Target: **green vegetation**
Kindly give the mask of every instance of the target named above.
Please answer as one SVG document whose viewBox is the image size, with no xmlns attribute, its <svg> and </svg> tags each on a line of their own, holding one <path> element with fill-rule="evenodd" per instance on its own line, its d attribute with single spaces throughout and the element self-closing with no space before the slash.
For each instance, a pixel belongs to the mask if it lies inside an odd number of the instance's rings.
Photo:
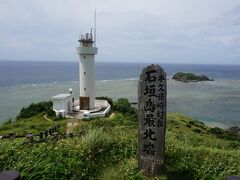
<svg viewBox="0 0 240 180">
<path fill-rule="evenodd" d="M 49 102 L 42 101 L 44 102 L 35 103 L 37 104 L 33 103 L 29 106 L 25 108 L 25 107 L 22 108 L 19 114 L 16 119 L 29 118 L 38 114 L 39 113 L 52 113 L 48 111 L 52 111 L 52 101 L 47 101 Z"/>
<path fill-rule="evenodd" d="M 120 100 L 119 98 L 115 104 L 114 103 L 114 108 L 118 111 L 123 113 L 127 113 L 131 107 L 131 105 L 128 100 L 129 99 L 124 98 L 120 98 Z"/>
<path fill-rule="evenodd" d="M 54 118 L 56 118 L 56 112 L 52 109 L 51 109 L 47 111 L 47 116 Z"/>
<path fill-rule="evenodd" d="M 66 123 L 63 119 L 58 121 L 54 121 L 55 119 L 56 118 L 51 118 L 51 119 L 48 117 L 49 120 L 45 119 L 43 113 L 40 113 L 36 115 L 29 118 L 25 118 L 19 119 L 10 123 L 8 122 L 0 126 L 0 135 L 7 135 L 10 133 L 12 133 L 18 135 L 25 135 L 28 133 L 38 134 L 41 130 L 42 131 L 46 130 L 54 125 L 60 124 L 62 129 L 61 131 L 65 133 L 65 129 Z"/>
<path fill-rule="evenodd" d="M 214 128 L 212 128 L 208 131 L 210 131 L 210 133 L 214 134 L 219 138 L 225 139 L 228 140 L 234 140 L 232 141 L 236 140 L 235 141 L 239 140 L 239 134 L 237 132 L 233 132 L 228 130 L 224 130 L 220 128 L 216 127 Z"/>
<path fill-rule="evenodd" d="M 117 108 L 112 115 L 106 118 L 97 118 L 90 121 L 81 121 L 81 125 L 75 129 L 74 138 L 64 138 L 55 143 L 51 142 L 47 142 L 36 144 L 24 144 L 25 139 L 11 140 L 13 141 L 1 140 L 0 153 L 0 171 L 7 169 L 15 169 L 19 171 L 23 179 L 148 179 L 142 172 L 138 170 L 136 157 L 138 142 L 138 126 L 136 114 L 130 114 L 129 110 L 123 109 L 119 105 L 125 104 L 131 109 L 126 100 L 120 100 L 114 103 Z M 228 136 L 220 137 L 219 134 L 228 133 L 225 130 L 207 127 L 203 123 L 181 114 L 175 113 L 168 113 L 167 122 L 166 147 L 166 170 L 164 175 L 155 179 L 182 179 L 186 180 L 199 179 L 223 179 L 229 175 L 240 175 L 240 144 L 239 137 L 234 134 L 228 134 Z M 46 127 L 56 121 L 48 121 L 42 118 L 43 114 L 39 114 L 27 119 L 22 119 L 18 121 L 5 124 L 0 127 L 5 127 L 5 130 L 0 130 L 0 134 L 7 131 L 7 127 L 13 131 L 18 132 L 18 128 L 16 124 L 21 123 L 21 129 L 40 130 L 35 128 L 42 126 Z M 65 120 L 61 120 L 62 126 L 64 126 Z M 30 124 L 36 126 L 31 129 Z"/>
<path fill-rule="evenodd" d="M 121 98 L 119 99 L 115 102 L 113 107 L 114 109 L 115 110 L 120 112 L 123 113 L 130 115 L 135 115 L 137 114 L 137 112 L 135 108 L 131 106 L 131 104 L 128 100 L 127 98 Z M 138 116 L 134 116 L 136 117 Z"/>
<path fill-rule="evenodd" d="M 201 75 L 199 76 L 192 73 L 191 73 L 178 72 L 171 78 L 178 81 L 187 82 L 202 81 L 213 81 L 213 79 L 209 79 L 207 76 L 203 75 Z"/>
</svg>

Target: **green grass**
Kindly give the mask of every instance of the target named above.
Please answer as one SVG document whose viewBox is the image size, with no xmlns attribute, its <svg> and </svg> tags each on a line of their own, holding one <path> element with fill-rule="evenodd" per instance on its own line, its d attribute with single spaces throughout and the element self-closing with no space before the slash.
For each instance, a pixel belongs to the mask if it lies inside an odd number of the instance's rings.
<svg viewBox="0 0 240 180">
<path fill-rule="evenodd" d="M 14 169 L 18 170 L 23 178 L 30 179 L 67 179 L 71 178 L 90 179 L 95 179 L 101 171 L 110 165 L 118 162 L 122 159 L 132 157 L 136 152 L 136 143 L 135 134 L 130 134 L 126 135 L 119 132 L 115 135 L 115 131 L 107 132 L 101 128 L 95 128 L 95 126 L 100 126 L 93 123 L 86 123 L 86 130 L 84 135 L 80 135 L 71 139 L 72 138 L 63 139 L 56 143 L 49 142 L 31 145 L 24 145 L 23 142 L 7 141 L 2 142 L 0 148 L 0 170 L 10 169 Z"/>
<path fill-rule="evenodd" d="M 147 179 L 141 171 L 139 171 L 136 157 L 138 142 L 138 124 L 135 114 L 126 114 L 115 112 L 115 117 L 99 118 L 88 121 L 82 121 L 81 126 L 75 129 L 75 137 L 62 139 L 56 143 L 48 142 L 30 145 L 31 144 L 24 144 L 25 140 L 0 141 L 0 171 L 8 169 L 15 169 L 19 171 L 23 179 Z M 234 140 L 230 137 L 221 137 L 213 130 L 202 123 L 187 116 L 176 113 L 168 113 L 167 122 L 166 147 L 166 170 L 164 175 L 155 179 L 219 179 L 223 179 L 229 175 L 240 175 L 240 145 L 239 140 Z M 10 130 L 14 132 L 30 131 L 35 132 L 57 123 L 62 123 L 62 126 L 66 125 L 64 120 L 57 122 L 51 121 L 47 121 L 40 114 L 29 119 L 23 119 L 19 121 L 4 125 L 0 127 L 0 134 Z"/>
<path fill-rule="evenodd" d="M 26 118 L 19 119 L 16 121 L 9 123 L 7 122 L 0 126 L 0 135 L 8 135 L 9 133 L 13 133 L 17 135 L 25 135 L 28 133 L 38 134 L 40 131 L 49 130 L 47 129 L 55 125 L 60 124 L 61 126 L 61 132 L 65 132 L 65 127 L 66 127 L 65 123 L 66 123 L 64 120 L 56 121 L 51 120 L 51 121 L 46 120 L 43 116 L 45 115 L 43 113 L 39 113 L 39 114 L 29 118 L 24 119 Z"/>
</svg>

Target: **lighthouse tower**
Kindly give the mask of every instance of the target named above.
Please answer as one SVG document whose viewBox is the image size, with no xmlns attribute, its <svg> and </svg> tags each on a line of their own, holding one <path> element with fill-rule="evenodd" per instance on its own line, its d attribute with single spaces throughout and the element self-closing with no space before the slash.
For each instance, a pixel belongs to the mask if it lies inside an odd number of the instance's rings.
<svg viewBox="0 0 240 180">
<path fill-rule="evenodd" d="M 80 78 L 80 90 L 79 109 L 82 110 L 91 110 L 95 108 L 95 56 L 98 52 L 98 48 L 96 47 L 95 40 L 93 40 L 92 29 L 91 32 L 84 35 L 81 35 L 79 41 L 78 39 L 79 45 L 76 49 L 78 54 L 80 58 L 79 69 L 80 69 L 79 74 Z M 95 37 L 97 35 L 94 35 L 94 39 Z"/>
</svg>

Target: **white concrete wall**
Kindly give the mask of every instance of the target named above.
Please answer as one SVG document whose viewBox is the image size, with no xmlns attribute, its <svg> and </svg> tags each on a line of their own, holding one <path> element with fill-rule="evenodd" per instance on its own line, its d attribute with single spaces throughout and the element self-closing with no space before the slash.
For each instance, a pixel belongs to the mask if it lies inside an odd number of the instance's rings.
<svg viewBox="0 0 240 180">
<path fill-rule="evenodd" d="M 90 101 L 90 109 L 94 109 L 95 105 L 95 55 L 97 54 L 97 50 L 99 50 L 95 47 L 77 47 L 77 53 L 79 54 L 80 58 L 79 68 L 80 70 L 79 76 L 80 82 L 80 96 L 85 96 L 89 97 Z"/>
<path fill-rule="evenodd" d="M 111 105 L 105 100 L 104 99 L 105 103 L 106 108 L 107 107 L 104 112 L 102 112 L 94 113 L 90 114 L 90 118 L 99 117 L 105 117 L 106 114 L 109 113 L 110 109 L 111 111 Z"/>
<path fill-rule="evenodd" d="M 72 112 L 73 110 L 73 106 L 72 97 L 73 96 L 69 97 L 68 96 L 66 104 L 67 106 L 67 110 L 68 108 L 68 101 L 70 105 L 69 110 L 68 112 Z"/>
<path fill-rule="evenodd" d="M 55 111 L 62 110 L 66 110 L 67 111 L 66 105 L 65 104 L 65 100 L 59 99 L 54 99 L 53 102 L 53 109 L 57 110 Z"/>
<path fill-rule="evenodd" d="M 53 109 L 56 111 L 64 110 L 68 113 L 72 111 L 73 104 L 72 102 L 72 98 L 71 96 L 65 99 L 53 99 Z M 68 109 L 68 101 L 70 104 L 70 108 L 68 112 Z"/>
<path fill-rule="evenodd" d="M 98 52 L 98 48 L 96 47 L 86 46 L 82 47 L 84 46 L 80 46 L 76 48 L 78 54 L 92 55 L 96 55 Z"/>
</svg>

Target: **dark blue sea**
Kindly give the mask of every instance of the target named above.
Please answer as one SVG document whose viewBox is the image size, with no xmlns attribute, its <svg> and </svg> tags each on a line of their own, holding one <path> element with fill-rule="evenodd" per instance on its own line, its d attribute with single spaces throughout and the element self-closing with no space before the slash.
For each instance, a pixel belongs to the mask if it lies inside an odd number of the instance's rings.
<svg viewBox="0 0 240 180">
<path fill-rule="evenodd" d="M 227 127 L 236 125 L 240 126 L 240 65 L 213 65 L 179 64 L 164 64 L 158 63 L 166 70 L 168 77 L 168 112 L 177 112 L 186 114 L 213 126 Z M 22 107 L 28 105 L 32 102 L 37 102 L 43 100 L 49 100 L 50 97 L 59 93 L 67 92 L 70 87 L 75 91 L 75 95 L 77 98 L 79 90 L 78 86 L 79 74 L 79 66 L 78 62 L 50 62 L 4 61 L 0 61 L 0 122 L 7 120 L 15 117 Z M 122 97 L 126 97 L 133 102 L 137 102 L 137 79 L 142 69 L 150 63 L 136 63 L 96 62 L 96 94 L 99 96 L 109 96 L 114 99 Z M 198 74 L 203 74 L 214 79 L 216 81 L 188 83 L 176 82 L 170 78 L 178 71 L 185 72 L 192 72 Z"/>
<path fill-rule="evenodd" d="M 0 61 L 0 85 L 1 87 L 31 84 L 61 82 L 74 81 L 78 81 L 79 77 L 78 76 L 79 66 L 78 62 L 46 62 L 6 61 Z M 191 72 L 199 74 L 204 74 L 212 78 L 217 79 L 240 79 L 240 66 L 236 65 L 207 65 L 185 64 L 161 64 L 161 65 L 170 77 L 175 73 L 179 71 L 186 72 Z M 112 80 L 133 78 L 137 78 L 143 67 L 144 67 L 150 64 L 146 63 L 124 63 L 102 62 L 96 62 L 96 80 Z"/>
</svg>

